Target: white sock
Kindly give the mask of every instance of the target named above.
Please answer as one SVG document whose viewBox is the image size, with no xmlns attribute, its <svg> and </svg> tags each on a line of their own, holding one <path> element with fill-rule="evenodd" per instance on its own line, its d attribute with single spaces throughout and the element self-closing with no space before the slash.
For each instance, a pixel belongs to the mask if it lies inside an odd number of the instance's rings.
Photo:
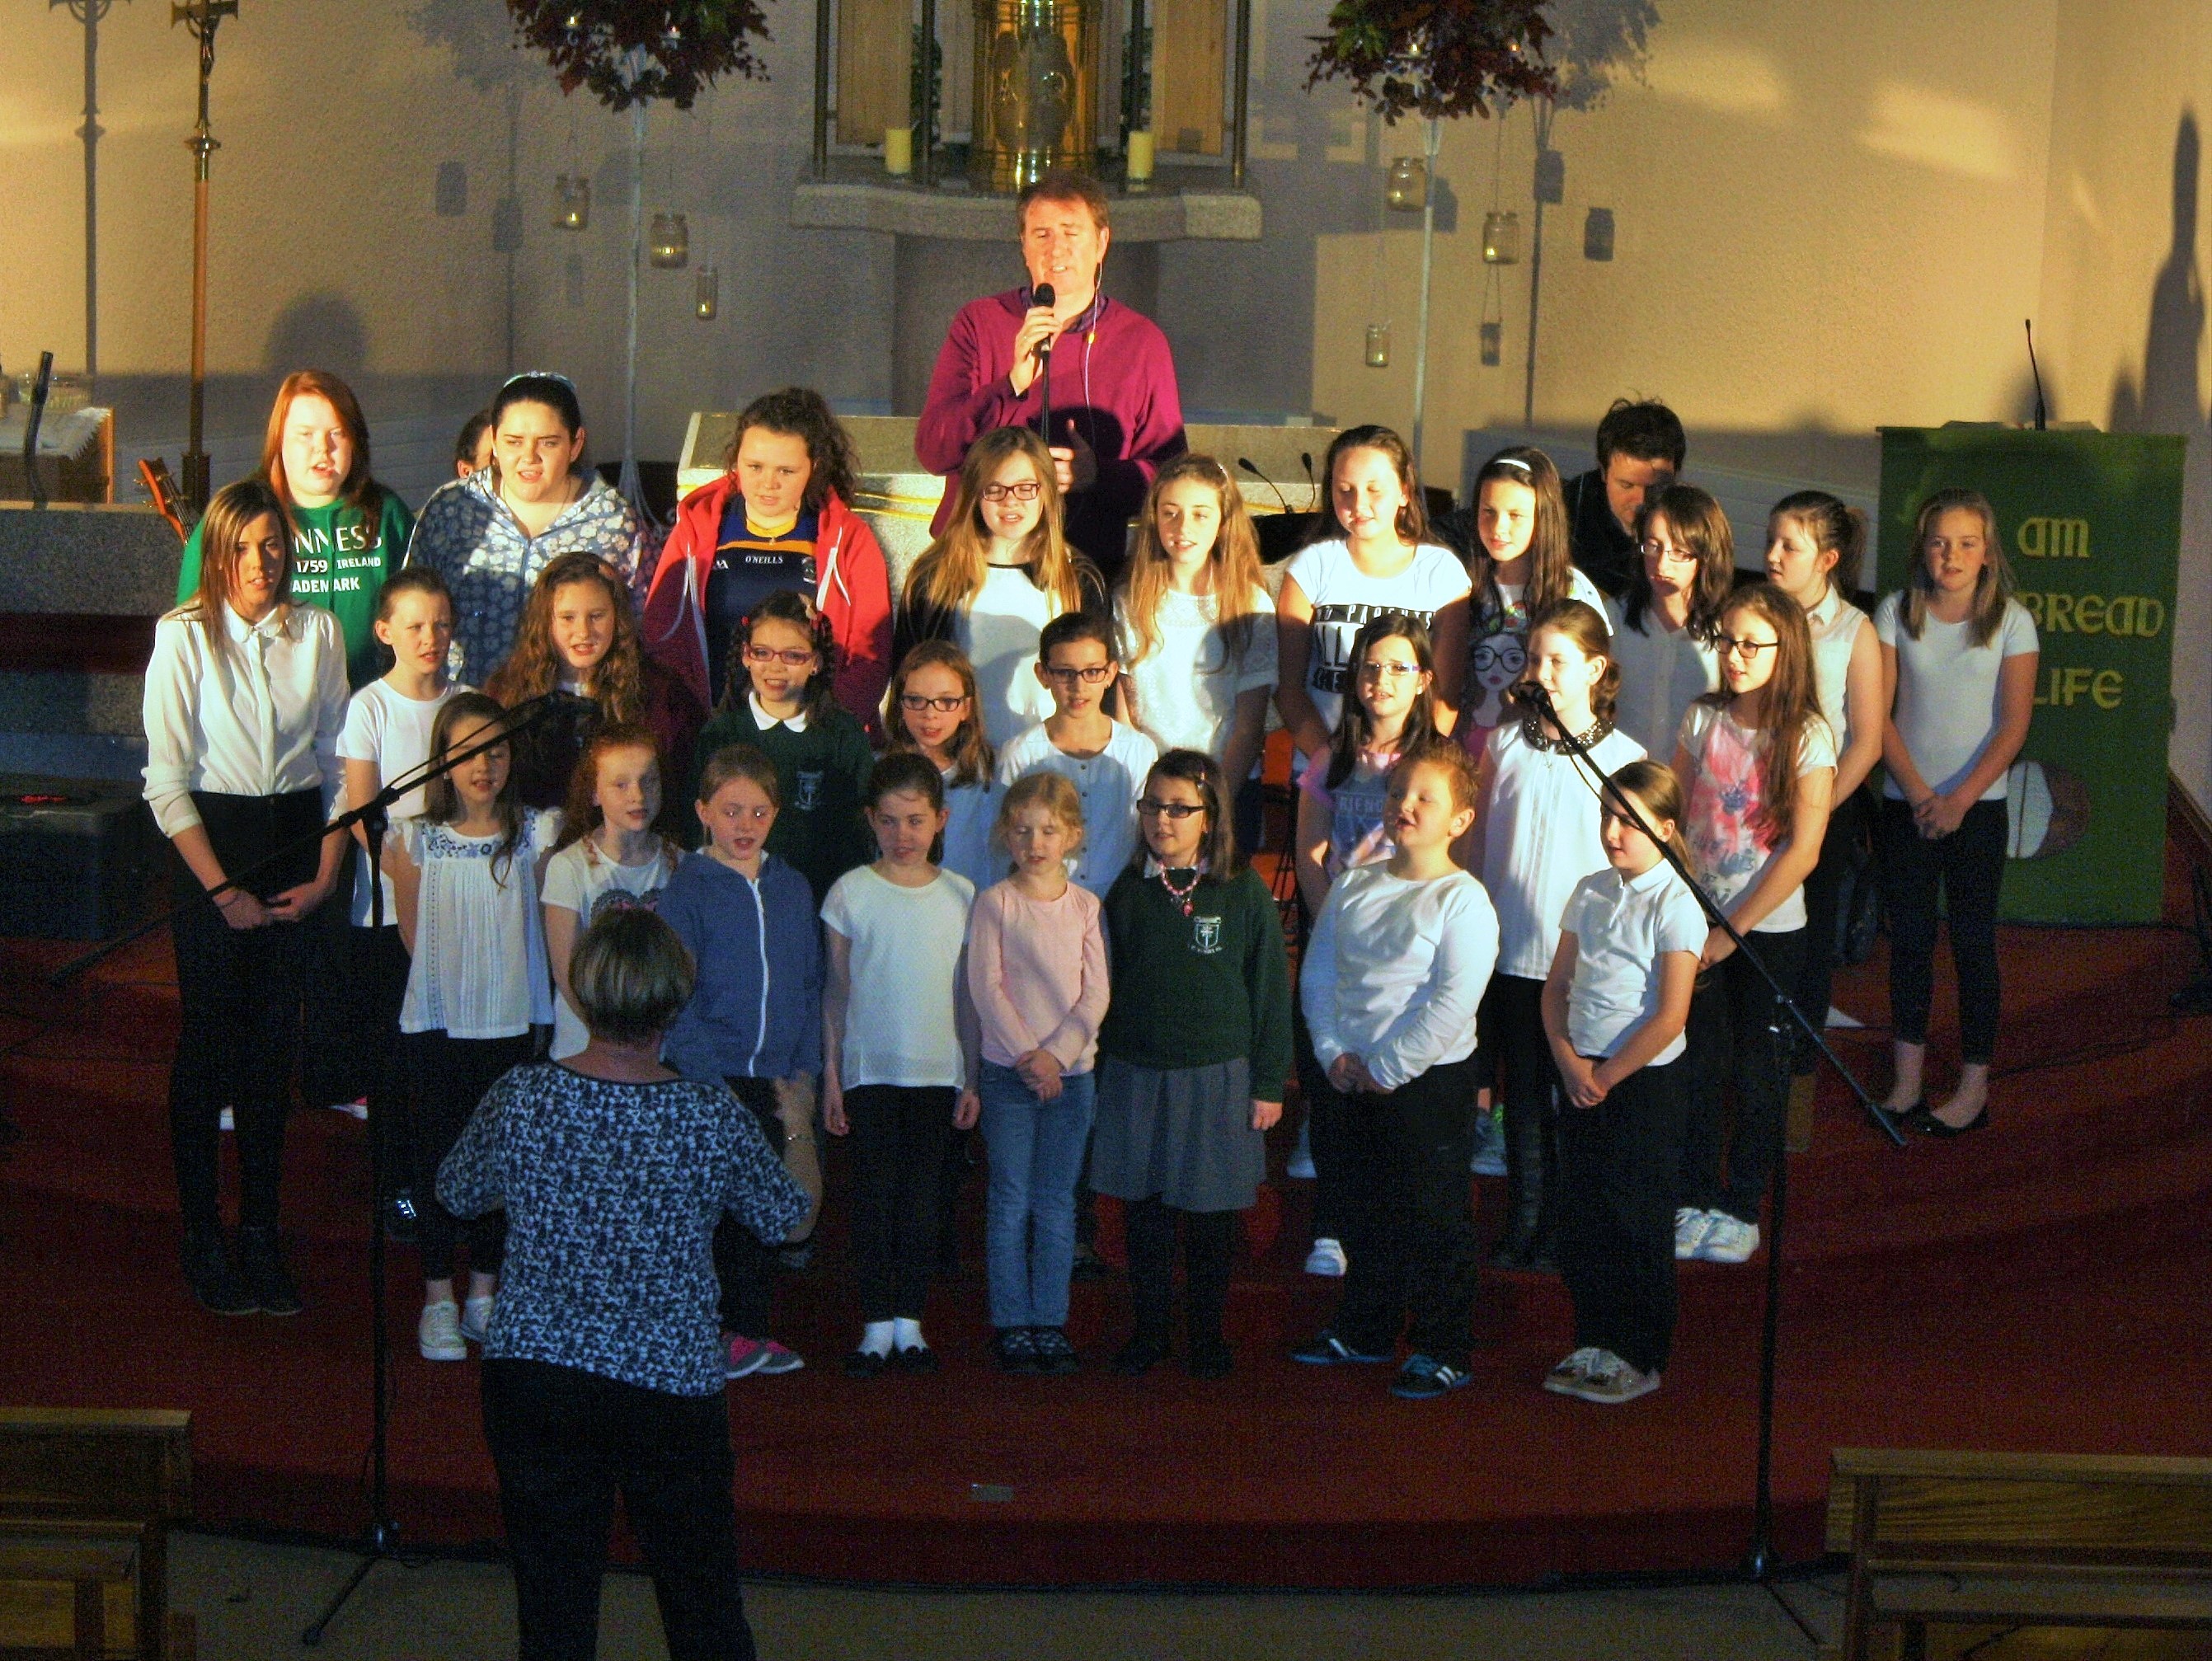
<svg viewBox="0 0 2212 1661">
<path fill-rule="evenodd" d="M 920 1320 L 906 1318 L 896 1318 L 891 1324 L 892 1341 L 897 1349 L 902 1352 L 908 1349 L 926 1347 Z"/>
<path fill-rule="evenodd" d="M 888 1356 L 892 1349 L 894 1323 L 890 1321 L 872 1321 L 866 1324 L 859 1348 L 861 1352 L 880 1357 Z"/>
</svg>

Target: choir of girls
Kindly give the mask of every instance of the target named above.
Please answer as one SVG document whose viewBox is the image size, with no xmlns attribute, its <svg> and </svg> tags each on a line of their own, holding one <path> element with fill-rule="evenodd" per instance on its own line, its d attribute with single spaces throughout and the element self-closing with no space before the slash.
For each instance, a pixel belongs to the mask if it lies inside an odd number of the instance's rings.
<svg viewBox="0 0 2212 1661">
<path fill-rule="evenodd" d="M 1503 450 L 1477 472 L 1465 558 L 1432 535 L 1411 453 L 1388 428 L 1350 428 L 1328 450 L 1325 529 L 1267 586 L 1244 502 L 1218 461 L 1187 454 L 1158 470 L 1114 593 L 1066 538 L 1052 458 L 1025 429 L 987 433 L 967 453 L 946 525 L 893 600 L 883 553 L 857 514 L 852 445 L 817 394 L 787 389 L 747 408 L 721 480 L 689 498 L 655 558 L 627 506 L 576 470 L 585 433 L 573 388 L 557 376 L 518 376 L 472 426 L 463 470 L 414 521 L 371 476 L 359 406 L 330 377 L 295 375 L 278 395 L 264 470 L 210 505 L 146 675 L 147 797 L 189 888 L 212 894 L 174 923 L 182 1021 L 170 1110 L 191 1290 L 220 1313 L 298 1311 L 276 1229 L 285 1106 L 301 1049 L 341 1052 L 414 1182 L 428 1360 L 522 1355 L 501 1318 L 501 1214 L 447 1209 L 439 1175 L 496 1081 L 530 1063 L 601 1065 L 578 967 L 612 912 L 656 911 L 690 966 L 649 1065 L 726 1094 L 788 1181 L 764 1235 L 732 1214 L 713 1229 L 724 1377 L 773 1376 L 805 1365 L 776 1334 L 775 1281 L 805 1259 L 825 1191 L 819 1133 L 846 1142 L 858 1326 L 842 1370 L 857 1379 L 939 1367 L 925 1325 L 971 1126 L 981 1141 L 991 1358 L 1010 1373 L 1078 1371 L 1069 1293 L 1087 1193 L 1121 1202 L 1128 1309 L 1113 1370 L 1229 1374 L 1228 1287 L 1290 1081 L 1298 1080 L 1316 1186 L 1310 1271 L 1342 1278 L 1334 1315 L 1293 1356 L 1315 1367 L 1397 1366 L 1392 1391 L 1418 1401 L 1464 1386 L 1482 1264 L 1468 1174 L 1489 1099 L 1502 1108 L 1508 1207 L 1490 1265 L 1562 1275 L 1576 1306 L 1576 1343 L 1544 1387 L 1620 1403 L 1659 1387 L 1674 1334 L 1677 1258 L 1739 1264 L 1753 1254 L 1798 1043 L 1775 1038 L 1766 983 L 1734 943 L 1742 936 L 1817 1025 L 1828 1012 L 1842 875 L 1875 838 L 1890 914 L 1896 1120 L 1941 1140 L 1988 1123 L 2007 772 L 2027 736 L 2038 648 L 1986 500 L 1945 490 L 1922 505 L 1907 585 L 1868 615 L 1854 605 L 1864 523 L 1832 496 L 1801 491 L 1772 510 L 1763 580 L 1738 584 L 1730 524 L 1710 494 L 1665 476 L 1615 515 L 1634 552 L 1601 593 L 1576 562 L 1579 522 L 1542 451 Z M 1286 860 L 1305 924 L 1295 973 L 1260 851 L 1259 773 L 1272 702 L 1294 753 Z M 1939 904 L 1959 978 L 1963 1068 L 1952 1094 L 1931 1102 L 1924 1061 Z M 344 611 L 296 562 L 324 544 L 357 550 L 376 580 Z M 221 1226 L 219 1118 L 234 1114 L 243 1195 L 234 1237 Z M 321 827 L 392 791 L 383 839 Z M 313 925 L 355 863 L 329 959 Z"/>
</svg>

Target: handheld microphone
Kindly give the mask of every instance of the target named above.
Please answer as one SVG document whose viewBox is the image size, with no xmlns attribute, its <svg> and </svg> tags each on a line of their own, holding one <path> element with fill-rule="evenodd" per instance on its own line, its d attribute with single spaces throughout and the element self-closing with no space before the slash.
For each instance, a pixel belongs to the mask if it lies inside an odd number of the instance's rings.
<svg viewBox="0 0 2212 1661">
<path fill-rule="evenodd" d="M 1238 457 L 1237 463 L 1238 467 L 1267 484 L 1274 495 L 1279 506 L 1279 511 L 1287 517 L 1290 513 L 1286 501 L 1272 480 L 1267 478 L 1249 458 Z"/>
<path fill-rule="evenodd" d="M 1049 308 L 1056 304 L 1056 295 L 1054 287 L 1049 282 L 1036 285 L 1032 292 L 1032 306 Z M 1048 359 L 1052 352 L 1053 336 L 1048 336 L 1035 348 L 1035 355 L 1041 361 Z"/>
</svg>

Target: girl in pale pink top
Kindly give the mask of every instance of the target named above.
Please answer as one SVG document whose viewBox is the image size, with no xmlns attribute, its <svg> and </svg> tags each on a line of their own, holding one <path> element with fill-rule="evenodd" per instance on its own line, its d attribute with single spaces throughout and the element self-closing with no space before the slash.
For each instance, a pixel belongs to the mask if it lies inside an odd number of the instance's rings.
<svg viewBox="0 0 2212 1661">
<path fill-rule="evenodd" d="M 1068 880 L 1066 863 L 1081 845 L 1085 828 L 1076 787 L 1060 774 L 1040 772 L 1015 781 L 1003 799 L 994 834 L 1013 862 L 1014 875 L 979 894 L 971 911 L 967 953 L 969 988 L 981 1028 L 981 1126 L 988 1147 L 987 1261 L 997 1360 L 1007 1372 L 1072 1373 L 1080 1364 L 1065 1334 L 1075 1234 L 1075 1191 L 1092 1122 L 1095 1041 L 1108 1004 L 1107 957 L 1097 897 Z"/>
</svg>

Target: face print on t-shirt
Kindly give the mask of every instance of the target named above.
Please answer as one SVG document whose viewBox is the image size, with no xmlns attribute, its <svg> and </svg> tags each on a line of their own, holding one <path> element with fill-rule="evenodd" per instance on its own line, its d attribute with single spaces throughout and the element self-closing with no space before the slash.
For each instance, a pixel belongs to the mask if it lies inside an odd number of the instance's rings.
<svg viewBox="0 0 2212 1661">
<path fill-rule="evenodd" d="M 1522 598 L 1501 597 L 1501 604 L 1480 614 L 1470 652 L 1468 696 L 1473 699 L 1464 718 L 1478 728 L 1493 728 L 1502 724 L 1505 716 L 1504 691 L 1522 679 L 1527 664 L 1528 609 Z"/>
</svg>

